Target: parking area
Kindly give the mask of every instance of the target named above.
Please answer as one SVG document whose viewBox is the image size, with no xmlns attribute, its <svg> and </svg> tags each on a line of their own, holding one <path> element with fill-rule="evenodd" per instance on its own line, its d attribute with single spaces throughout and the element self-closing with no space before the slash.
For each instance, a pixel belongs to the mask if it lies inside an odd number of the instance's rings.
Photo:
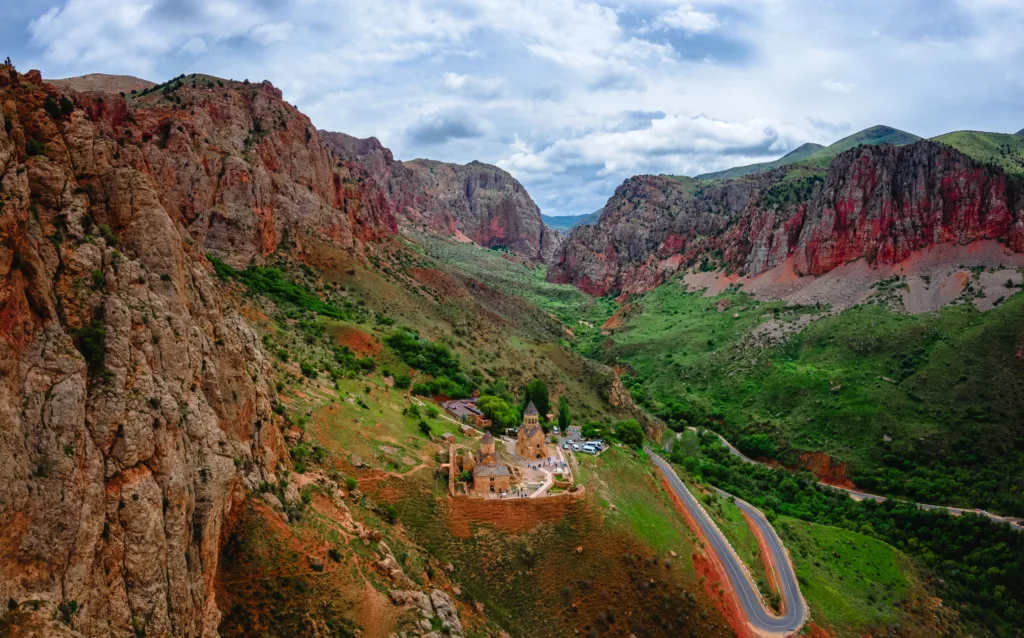
<svg viewBox="0 0 1024 638">
<path fill-rule="evenodd" d="M 582 438 L 581 429 L 577 426 L 570 426 L 565 433 L 558 446 L 564 452 L 570 452 L 592 454 L 596 456 L 601 454 L 608 448 L 608 444 L 601 440 L 590 440 Z"/>
</svg>

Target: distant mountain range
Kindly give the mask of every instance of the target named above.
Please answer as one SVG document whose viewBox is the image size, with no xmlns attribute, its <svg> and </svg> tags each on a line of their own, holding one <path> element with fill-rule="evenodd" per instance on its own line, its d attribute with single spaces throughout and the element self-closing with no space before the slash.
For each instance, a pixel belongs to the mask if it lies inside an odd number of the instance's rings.
<svg viewBox="0 0 1024 638">
<path fill-rule="evenodd" d="M 604 208 L 602 208 L 588 214 L 557 216 L 542 215 L 542 220 L 547 227 L 561 231 L 567 232 L 576 227 L 582 225 L 589 225 L 596 224 Z"/>
</svg>

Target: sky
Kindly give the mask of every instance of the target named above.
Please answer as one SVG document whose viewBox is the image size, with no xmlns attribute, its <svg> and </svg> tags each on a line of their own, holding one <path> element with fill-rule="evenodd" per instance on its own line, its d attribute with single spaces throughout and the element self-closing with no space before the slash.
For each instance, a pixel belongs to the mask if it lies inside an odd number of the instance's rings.
<svg viewBox="0 0 1024 638">
<path fill-rule="evenodd" d="M 232 79 L 269 80 L 319 128 L 378 138 L 401 159 L 428 158 L 462 163 L 475 160 L 498 165 L 520 179 L 546 215 L 585 214 L 601 208 L 625 178 L 642 173 L 690 175 L 776 158 L 805 142 L 828 143 L 875 124 L 886 124 L 926 137 L 963 129 L 1015 132 L 1024 125 L 1024 0 L 358 0 L 0 0 L 0 55 L 10 55 L 19 70 L 40 69 L 46 79 L 97 72 L 134 75 L 158 82 L 182 73 L 201 72 Z"/>
</svg>

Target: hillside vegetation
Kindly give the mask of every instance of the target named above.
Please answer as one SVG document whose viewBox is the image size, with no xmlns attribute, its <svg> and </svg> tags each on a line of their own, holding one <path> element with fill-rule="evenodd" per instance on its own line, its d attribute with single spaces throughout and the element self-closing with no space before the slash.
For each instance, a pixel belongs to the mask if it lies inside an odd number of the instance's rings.
<svg viewBox="0 0 1024 638">
<path fill-rule="evenodd" d="M 708 180 L 723 179 L 732 179 L 771 170 L 775 168 L 796 164 L 800 164 L 812 167 L 825 167 L 839 154 L 863 144 L 875 145 L 882 144 L 905 145 L 920 140 L 918 136 L 887 126 L 877 125 L 843 138 L 828 146 L 810 143 L 805 143 L 777 160 L 732 168 L 720 171 L 698 175 L 696 179 Z"/>
<path fill-rule="evenodd" d="M 931 140 L 951 146 L 973 158 L 986 163 L 997 165 L 1010 175 L 1024 176 L 1024 136 L 1018 133 L 1014 135 L 976 131 L 957 131 L 935 137 Z"/>
<path fill-rule="evenodd" d="M 813 143 L 805 143 L 778 159 L 773 161 L 731 168 L 725 170 L 697 175 L 696 179 L 710 180 L 715 179 L 730 179 L 756 173 L 762 172 L 801 161 L 826 147 L 822 145 Z"/>
<path fill-rule="evenodd" d="M 1024 418 L 1024 385 L 1019 338 L 1024 331 L 1024 296 L 1015 295 L 992 311 L 982 313 L 969 304 L 921 315 L 902 314 L 876 305 L 857 306 L 836 316 L 824 316 L 778 346 L 750 335 L 764 322 L 784 322 L 819 316 L 824 308 L 785 308 L 778 302 L 762 303 L 735 291 L 710 299 L 669 283 L 631 301 L 623 326 L 585 348 L 606 362 L 628 366 L 631 372 L 624 379 L 635 399 L 676 427 L 708 424 L 736 442 L 757 434 L 772 442 L 757 454 L 800 466 L 806 452 L 824 452 L 845 465 L 846 476 L 868 491 L 905 496 L 924 502 L 961 504 L 1018 515 L 1024 514 L 1021 423 Z M 727 303 L 730 309 L 719 313 L 719 304 Z"/>
<path fill-rule="evenodd" d="M 840 635 L 863 635 L 856 632 L 895 623 L 914 625 L 923 622 L 946 626 L 918 628 L 922 635 L 942 635 L 959 623 L 955 617 L 941 612 L 930 620 L 896 611 L 913 608 L 927 578 L 932 577 L 929 587 L 978 632 L 1010 637 L 1024 619 L 1024 599 L 1015 584 L 1024 574 L 1024 534 L 984 517 L 967 514 L 958 517 L 939 511 L 922 510 L 907 502 L 854 501 L 845 493 L 818 483 L 812 475 L 741 462 L 711 432 L 699 431 L 698 446 L 674 444 L 670 456 L 680 472 L 696 481 L 705 481 L 751 503 L 765 513 L 783 539 L 792 556 L 802 590 L 815 613 L 832 623 Z"/>
</svg>

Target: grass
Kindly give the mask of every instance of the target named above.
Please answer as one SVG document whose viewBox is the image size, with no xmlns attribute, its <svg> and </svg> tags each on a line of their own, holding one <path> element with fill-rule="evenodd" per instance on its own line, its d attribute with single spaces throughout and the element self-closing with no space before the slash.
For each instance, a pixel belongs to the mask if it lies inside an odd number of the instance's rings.
<svg viewBox="0 0 1024 638">
<path fill-rule="evenodd" d="M 683 555 L 692 544 L 694 536 L 667 496 L 660 482 L 652 473 L 650 464 L 633 452 L 622 448 L 613 447 L 599 456 L 577 455 L 584 484 L 596 491 L 605 506 L 615 506 L 607 513 L 608 521 L 612 526 L 628 530 L 657 552 L 664 555 L 671 550 Z"/>
<path fill-rule="evenodd" d="M 800 146 L 777 160 L 732 168 L 707 174 L 698 175 L 697 179 L 709 180 L 716 179 L 730 179 L 767 171 L 801 161 L 824 147 L 818 144 L 808 143 Z"/>
<path fill-rule="evenodd" d="M 1024 136 L 976 131 L 957 131 L 934 137 L 932 141 L 946 144 L 973 158 L 985 163 L 995 164 L 1009 174 L 1024 175 Z"/>
<path fill-rule="evenodd" d="M 765 600 L 770 600 L 772 592 L 767 580 L 767 569 L 756 538 L 740 509 L 731 501 L 712 491 L 703 494 L 692 484 L 688 487 L 700 500 L 702 505 L 752 574 L 755 582 Z"/>
<path fill-rule="evenodd" d="M 510 259 L 499 251 L 481 248 L 475 245 L 450 242 L 435 237 L 423 235 L 416 236 L 417 248 L 433 258 L 481 281 L 506 294 L 522 298 L 530 304 L 556 316 L 564 325 L 568 326 L 578 335 L 591 331 L 596 332 L 618 307 L 611 298 L 594 298 L 569 285 L 546 282 L 546 266 L 531 268 Z M 581 321 L 593 325 L 590 330 Z"/>
<path fill-rule="evenodd" d="M 873 145 L 884 144 L 905 145 L 921 140 L 919 136 L 887 126 L 882 125 L 871 127 L 842 139 L 822 149 L 815 151 L 796 164 L 801 165 L 812 165 L 822 167 L 828 166 L 835 157 L 846 151 L 861 145 Z"/>
<path fill-rule="evenodd" d="M 594 354 L 630 366 L 640 381 L 632 386 L 633 397 L 663 415 L 671 403 L 681 404 L 691 425 L 711 425 L 735 441 L 745 434 L 766 433 L 774 439 L 784 461 L 797 464 L 803 451 L 822 451 L 850 465 L 854 481 L 868 489 L 908 496 L 926 502 L 949 502 L 1024 514 L 1021 426 L 1024 421 L 1024 377 L 1017 351 L 1024 326 L 1024 295 L 1016 295 L 985 314 L 966 304 L 920 315 L 901 314 L 875 305 L 859 306 L 815 322 L 781 346 L 768 347 L 746 340 L 747 332 L 770 317 L 791 318 L 813 309 L 795 310 L 757 302 L 733 291 L 716 298 L 703 298 L 670 282 L 633 301 L 639 311 Z M 721 298 L 732 302 L 726 313 L 714 311 Z"/>
<path fill-rule="evenodd" d="M 801 590 L 811 609 L 811 617 L 817 624 L 829 626 L 840 636 L 861 636 L 869 628 L 900 622 L 900 612 L 896 605 L 907 596 L 915 579 L 908 559 L 888 544 L 858 533 L 824 525 L 819 525 L 788 517 L 779 517 L 775 522 L 776 529 L 791 554 Z"/>
</svg>

